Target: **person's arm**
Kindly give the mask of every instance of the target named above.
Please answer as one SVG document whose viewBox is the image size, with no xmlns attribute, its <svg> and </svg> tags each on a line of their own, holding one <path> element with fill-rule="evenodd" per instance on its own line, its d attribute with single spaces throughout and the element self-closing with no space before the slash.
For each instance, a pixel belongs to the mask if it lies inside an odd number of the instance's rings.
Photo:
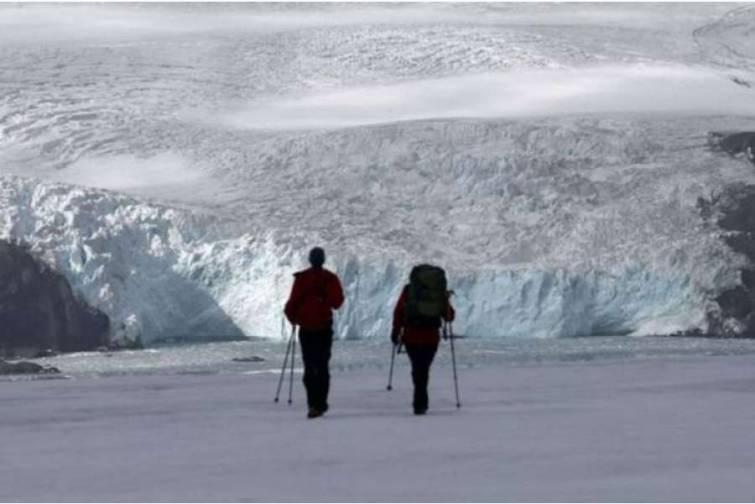
<svg viewBox="0 0 755 504">
<path fill-rule="evenodd" d="M 294 277 L 294 281 L 289 298 L 285 305 L 284 312 L 287 318 L 292 325 L 297 325 L 298 323 L 296 317 L 302 293 L 302 289 L 299 281 L 299 277 L 295 275 Z"/>
<path fill-rule="evenodd" d="M 445 312 L 442 317 L 445 321 L 450 322 L 454 321 L 455 317 L 455 311 L 453 307 L 450 302 L 450 298 L 447 302 Z"/>
<path fill-rule="evenodd" d="M 344 296 L 342 287 L 339 278 L 334 273 L 331 280 L 328 284 L 328 297 L 329 305 L 332 309 L 336 310 L 340 308 L 344 301 Z"/>
<path fill-rule="evenodd" d="M 404 316 L 406 301 L 406 289 L 404 288 L 395 306 L 393 316 L 393 326 L 391 334 L 391 339 L 394 344 L 398 344 L 399 336 L 404 323 Z"/>
</svg>

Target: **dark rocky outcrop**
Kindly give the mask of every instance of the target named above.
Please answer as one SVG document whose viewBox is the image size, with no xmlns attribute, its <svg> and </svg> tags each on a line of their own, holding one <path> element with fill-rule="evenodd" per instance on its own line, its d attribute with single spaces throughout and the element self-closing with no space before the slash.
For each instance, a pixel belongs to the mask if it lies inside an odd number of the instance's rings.
<svg viewBox="0 0 755 504">
<path fill-rule="evenodd" d="M 749 161 L 755 164 L 755 132 L 709 132 L 708 139 L 709 144 L 713 150 L 724 152 L 732 156 L 736 156 L 742 154 L 746 156 Z"/>
<path fill-rule="evenodd" d="M 13 363 L 4 361 L 0 359 L 0 375 L 29 374 L 58 374 L 61 372 L 57 368 L 50 366 L 44 366 L 31 362 L 24 361 Z"/>
<path fill-rule="evenodd" d="M 250 362 L 254 363 L 259 362 L 264 362 L 265 360 L 264 358 L 254 355 L 255 356 L 247 357 L 241 357 L 233 358 L 232 361 L 235 362 Z"/>
<path fill-rule="evenodd" d="M 701 198 L 697 203 L 704 218 L 715 218 L 717 226 L 726 233 L 723 239 L 731 249 L 748 257 L 750 265 L 740 271 L 742 284 L 718 294 L 715 300 L 721 310 L 709 314 L 708 319 L 710 336 L 738 336 L 755 337 L 755 185 L 735 184 L 725 188 L 722 193 L 714 196 L 707 200 Z M 737 330 L 733 330 L 732 321 L 736 321 Z"/>
<path fill-rule="evenodd" d="M 715 300 L 720 310 L 708 313 L 709 334 L 717 336 L 740 336 L 755 337 L 755 185 L 734 184 L 727 187 L 719 194 L 711 195 L 710 199 L 699 198 L 698 204 L 702 217 L 707 220 L 715 219 L 714 224 L 725 233 L 723 239 L 729 248 L 749 258 L 750 265 L 740 271 L 742 284 L 720 293 Z M 755 132 L 709 132 L 708 140 L 712 150 L 722 152 L 732 156 L 743 155 L 755 165 Z"/>
<path fill-rule="evenodd" d="M 63 352 L 92 350 L 108 344 L 109 334 L 109 319 L 105 314 L 89 306 L 74 294 L 70 285 L 63 276 L 32 256 L 23 244 L 0 240 L 0 355 L 10 356 L 33 357 L 45 352 Z"/>
</svg>

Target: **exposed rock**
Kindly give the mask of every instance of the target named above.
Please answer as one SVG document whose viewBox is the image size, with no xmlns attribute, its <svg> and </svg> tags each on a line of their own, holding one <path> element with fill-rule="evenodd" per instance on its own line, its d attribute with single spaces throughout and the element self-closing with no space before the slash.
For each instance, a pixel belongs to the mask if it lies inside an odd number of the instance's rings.
<svg viewBox="0 0 755 504">
<path fill-rule="evenodd" d="M 103 347 L 99 347 L 95 350 L 99 351 L 103 348 L 108 352 L 127 350 L 141 350 L 145 348 L 141 338 L 138 334 L 134 339 L 123 338 L 115 341 L 111 341 L 107 346 Z"/>
<path fill-rule="evenodd" d="M 257 356 L 252 356 L 250 357 L 245 357 L 233 358 L 232 361 L 235 362 L 264 362 L 265 360 L 264 358 Z"/>
<path fill-rule="evenodd" d="M 755 132 L 710 132 L 708 138 L 710 146 L 715 150 L 723 151 L 733 156 L 744 154 L 751 163 L 755 164 Z"/>
<path fill-rule="evenodd" d="M 723 192 L 707 200 L 700 200 L 699 207 L 704 218 L 716 217 L 718 227 L 725 231 L 724 241 L 733 250 L 746 256 L 750 261 L 750 267 L 741 270 L 741 284 L 719 294 L 715 300 L 719 308 L 708 313 L 709 335 L 718 336 L 736 336 L 755 337 L 755 185 L 735 184 L 725 188 Z"/>
<path fill-rule="evenodd" d="M 33 357 L 36 358 L 40 358 L 53 357 L 59 354 L 58 353 L 52 349 L 45 349 L 40 351 Z"/>
<path fill-rule="evenodd" d="M 704 219 L 717 218 L 716 225 L 726 233 L 723 239 L 731 249 L 747 257 L 751 266 L 741 270 L 741 285 L 723 292 L 715 299 L 719 308 L 708 313 L 709 334 L 721 336 L 744 336 L 755 337 L 755 185 L 735 184 L 727 187 L 719 194 L 711 196 L 709 200 L 700 198 L 697 204 Z M 711 148 L 734 156 L 743 155 L 755 165 L 755 132 L 710 132 L 708 138 Z"/>
<path fill-rule="evenodd" d="M 735 77 L 731 77 L 732 82 L 739 85 L 747 88 L 751 88 L 753 87 L 753 83 L 744 79 L 734 76 Z"/>
<path fill-rule="evenodd" d="M 12 363 L 0 360 L 0 375 L 23 374 L 56 374 L 60 373 L 59 369 L 51 366 L 44 366 L 31 362 L 23 361 L 15 363 Z"/>
<path fill-rule="evenodd" d="M 27 357 L 34 357 L 42 353 L 92 350 L 109 342 L 109 319 L 105 314 L 89 306 L 75 295 L 65 277 L 34 258 L 22 244 L 0 240 L 0 355 Z"/>
</svg>

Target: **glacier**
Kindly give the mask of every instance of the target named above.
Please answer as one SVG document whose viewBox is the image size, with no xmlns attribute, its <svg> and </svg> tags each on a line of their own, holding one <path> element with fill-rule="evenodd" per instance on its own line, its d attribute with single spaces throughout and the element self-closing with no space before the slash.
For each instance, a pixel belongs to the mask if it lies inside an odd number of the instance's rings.
<svg viewBox="0 0 755 504">
<path fill-rule="evenodd" d="M 295 271 L 303 267 L 309 246 L 322 245 L 345 287 L 347 303 L 335 317 L 340 339 L 387 338 L 393 305 L 413 263 L 434 262 L 447 268 L 459 315 L 455 332 L 473 338 L 542 338 L 593 335 L 652 335 L 707 331 L 719 294 L 739 285 L 748 258 L 725 245 L 726 232 L 700 214 L 699 201 L 735 183 L 755 184 L 751 164 L 709 149 L 708 132 L 753 130 L 752 68 L 739 63 L 749 46 L 741 26 L 755 26 L 754 9 L 714 5 L 564 6 L 518 5 L 369 6 L 374 20 L 365 23 L 358 6 L 260 6 L 0 6 L 0 59 L 0 237 L 24 240 L 38 256 L 61 272 L 88 303 L 109 314 L 114 342 L 285 336 L 281 312 Z M 71 20 L 81 13 L 90 15 L 80 31 Z M 42 31 L 40 18 L 56 28 Z"/>
</svg>

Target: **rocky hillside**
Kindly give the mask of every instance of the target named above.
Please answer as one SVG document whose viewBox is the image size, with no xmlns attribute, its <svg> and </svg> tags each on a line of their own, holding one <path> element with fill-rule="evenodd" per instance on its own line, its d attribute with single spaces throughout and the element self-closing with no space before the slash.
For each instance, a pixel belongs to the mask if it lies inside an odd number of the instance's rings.
<svg viewBox="0 0 755 504">
<path fill-rule="evenodd" d="M 77 297 L 64 277 L 33 257 L 23 245 L 8 241 L 0 240 L 0 347 L 5 355 L 35 355 L 46 350 L 63 351 L 77 351 L 90 350 L 108 344 L 109 320 L 105 314 L 89 306 Z"/>
</svg>

